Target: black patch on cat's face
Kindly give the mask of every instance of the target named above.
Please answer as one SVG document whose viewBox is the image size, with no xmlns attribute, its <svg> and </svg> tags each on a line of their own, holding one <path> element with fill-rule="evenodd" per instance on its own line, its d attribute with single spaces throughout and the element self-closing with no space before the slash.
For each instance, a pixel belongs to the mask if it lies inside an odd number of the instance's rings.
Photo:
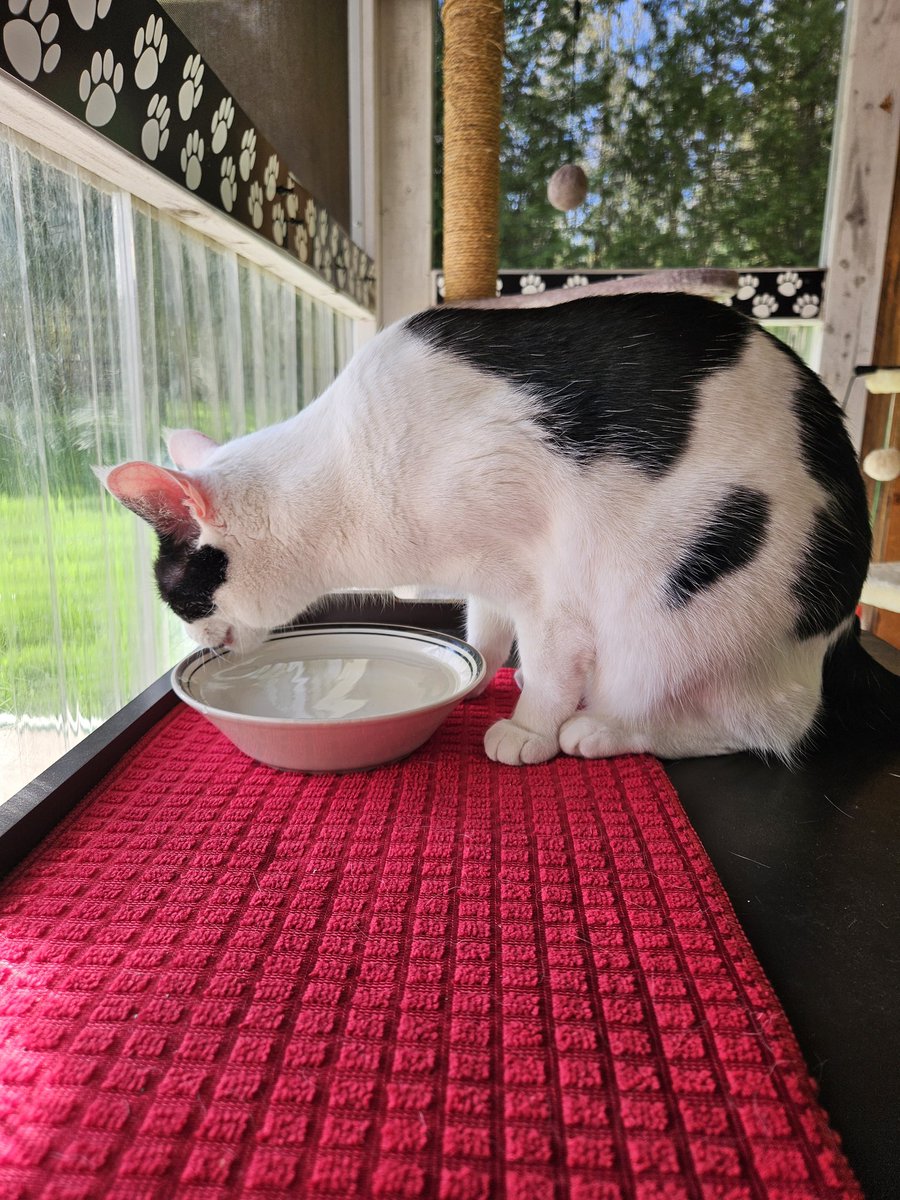
<svg viewBox="0 0 900 1200">
<path fill-rule="evenodd" d="M 652 475 L 662 475 L 676 463 L 688 444 L 700 384 L 712 373 L 735 365 L 754 327 L 745 317 L 722 305 L 693 295 L 638 295 L 591 297 L 544 309 L 472 309 L 443 307 L 427 310 L 409 319 L 405 328 L 432 345 L 527 392 L 539 403 L 536 419 L 557 451 L 580 462 L 608 454 L 624 459 Z"/>
<path fill-rule="evenodd" d="M 192 623 L 210 616 L 215 612 L 214 592 L 225 582 L 228 566 L 228 557 L 222 550 L 208 545 L 196 549 L 190 542 L 161 534 L 159 538 L 159 553 L 154 568 L 160 595 L 182 621 Z"/>
<path fill-rule="evenodd" d="M 683 607 L 698 593 L 714 584 L 717 580 L 749 563 L 761 549 L 767 529 L 770 507 L 768 498 L 759 491 L 744 486 L 734 488 L 717 504 L 714 515 L 685 552 L 668 578 L 666 588 L 668 605 L 673 608 Z"/>
</svg>

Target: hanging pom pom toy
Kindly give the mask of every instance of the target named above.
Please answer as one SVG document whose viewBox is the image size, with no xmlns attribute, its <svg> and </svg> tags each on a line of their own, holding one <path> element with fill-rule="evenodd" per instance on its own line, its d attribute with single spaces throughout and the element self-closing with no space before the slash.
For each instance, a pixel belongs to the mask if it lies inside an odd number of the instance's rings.
<svg viewBox="0 0 900 1200">
<path fill-rule="evenodd" d="M 900 477 L 900 449 L 894 448 L 875 449 L 867 454 L 862 464 L 864 472 L 875 481 L 888 482 Z"/>
<path fill-rule="evenodd" d="M 580 166 L 570 163 L 557 169 L 548 182 L 547 194 L 550 204 L 559 211 L 568 212 L 580 207 L 587 197 L 588 183 L 584 170 Z M 572 11 L 571 54 L 571 82 L 569 110 L 565 143 L 574 158 L 578 153 L 576 148 L 577 140 L 576 98 L 578 83 L 578 50 L 579 28 L 582 12 L 581 0 L 574 0 Z"/>
<path fill-rule="evenodd" d="M 556 169 L 548 184 L 547 193 L 550 203 L 557 209 L 564 212 L 577 208 L 583 203 L 587 195 L 588 183 L 585 173 L 580 166 L 568 164 Z"/>
</svg>

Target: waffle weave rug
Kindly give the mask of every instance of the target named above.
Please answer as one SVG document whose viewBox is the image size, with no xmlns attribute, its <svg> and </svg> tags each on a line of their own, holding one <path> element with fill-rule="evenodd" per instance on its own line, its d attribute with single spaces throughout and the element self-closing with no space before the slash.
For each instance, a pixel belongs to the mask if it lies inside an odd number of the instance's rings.
<svg viewBox="0 0 900 1200">
<path fill-rule="evenodd" d="M 199 716 L 180 706 L 145 737 L 0 889 L 0 1197 L 42 1200 L 280 1198 L 419 1200 L 835 1200 L 861 1196 L 816 1096 L 793 1035 L 661 766 L 648 756 L 589 762 L 566 758 L 521 770 L 487 762 L 480 745 L 486 725 L 512 707 L 515 685 L 505 671 L 481 699 L 459 707 L 435 737 L 409 760 L 364 775 L 306 776 L 277 773 L 244 757 Z"/>
</svg>

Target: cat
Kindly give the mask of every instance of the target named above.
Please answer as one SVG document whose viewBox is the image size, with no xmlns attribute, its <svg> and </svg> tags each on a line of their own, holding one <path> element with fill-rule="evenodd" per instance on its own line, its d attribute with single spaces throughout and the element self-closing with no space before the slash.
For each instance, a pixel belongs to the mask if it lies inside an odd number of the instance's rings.
<svg viewBox="0 0 900 1200">
<path fill-rule="evenodd" d="M 177 430 L 167 439 L 174 470 L 139 461 L 97 471 L 110 492 L 152 525 L 160 538 L 156 574 L 161 594 L 200 645 L 247 649 L 336 589 L 359 586 L 385 590 L 408 581 L 467 597 L 466 635 L 487 660 L 486 684 L 517 644 L 523 688 L 511 716 L 490 726 L 483 741 L 489 758 L 511 765 L 540 763 L 561 752 L 593 758 L 640 751 L 676 759 L 748 750 L 794 763 L 814 738 L 847 722 L 896 740 L 900 717 L 900 681 L 876 665 L 859 644 L 854 615 L 871 552 L 864 484 L 838 406 L 816 376 L 783 344 L 732 308 L 691 294 L 637 294 L 581 297 L 549 308 L 442 306 L 403 319 L 371 339 L 318 400 L 290 419 L 220 446 L 198 431 Z"/>
</svg>

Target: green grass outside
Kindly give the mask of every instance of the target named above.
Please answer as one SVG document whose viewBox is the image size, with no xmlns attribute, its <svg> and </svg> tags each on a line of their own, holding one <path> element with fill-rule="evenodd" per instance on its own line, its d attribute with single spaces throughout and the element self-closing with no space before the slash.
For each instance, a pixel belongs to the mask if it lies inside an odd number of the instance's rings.
<svg viewBox="0 0 900 1200">
<path fill-rule="evenodd" d="M 46 503 L 39 497 L 0 497 L 0 713 L 26 714 L 35 718 L 60 716 L 64 702 L 69 715 L 90 721 L 107 716 L 151 681 L 139 677 L 142 667 L 133 650 L 148 633 L 158 643 L 163 620 L 160 603 L 152 598 L 154 629 L 143 631 L 135 568 L 140 553 L 135 516 L 108 503 L 98 492 L 97 496 L 53 496 Z M 157 674 L 167 665 L 160 662 Z"/>
</svg>

